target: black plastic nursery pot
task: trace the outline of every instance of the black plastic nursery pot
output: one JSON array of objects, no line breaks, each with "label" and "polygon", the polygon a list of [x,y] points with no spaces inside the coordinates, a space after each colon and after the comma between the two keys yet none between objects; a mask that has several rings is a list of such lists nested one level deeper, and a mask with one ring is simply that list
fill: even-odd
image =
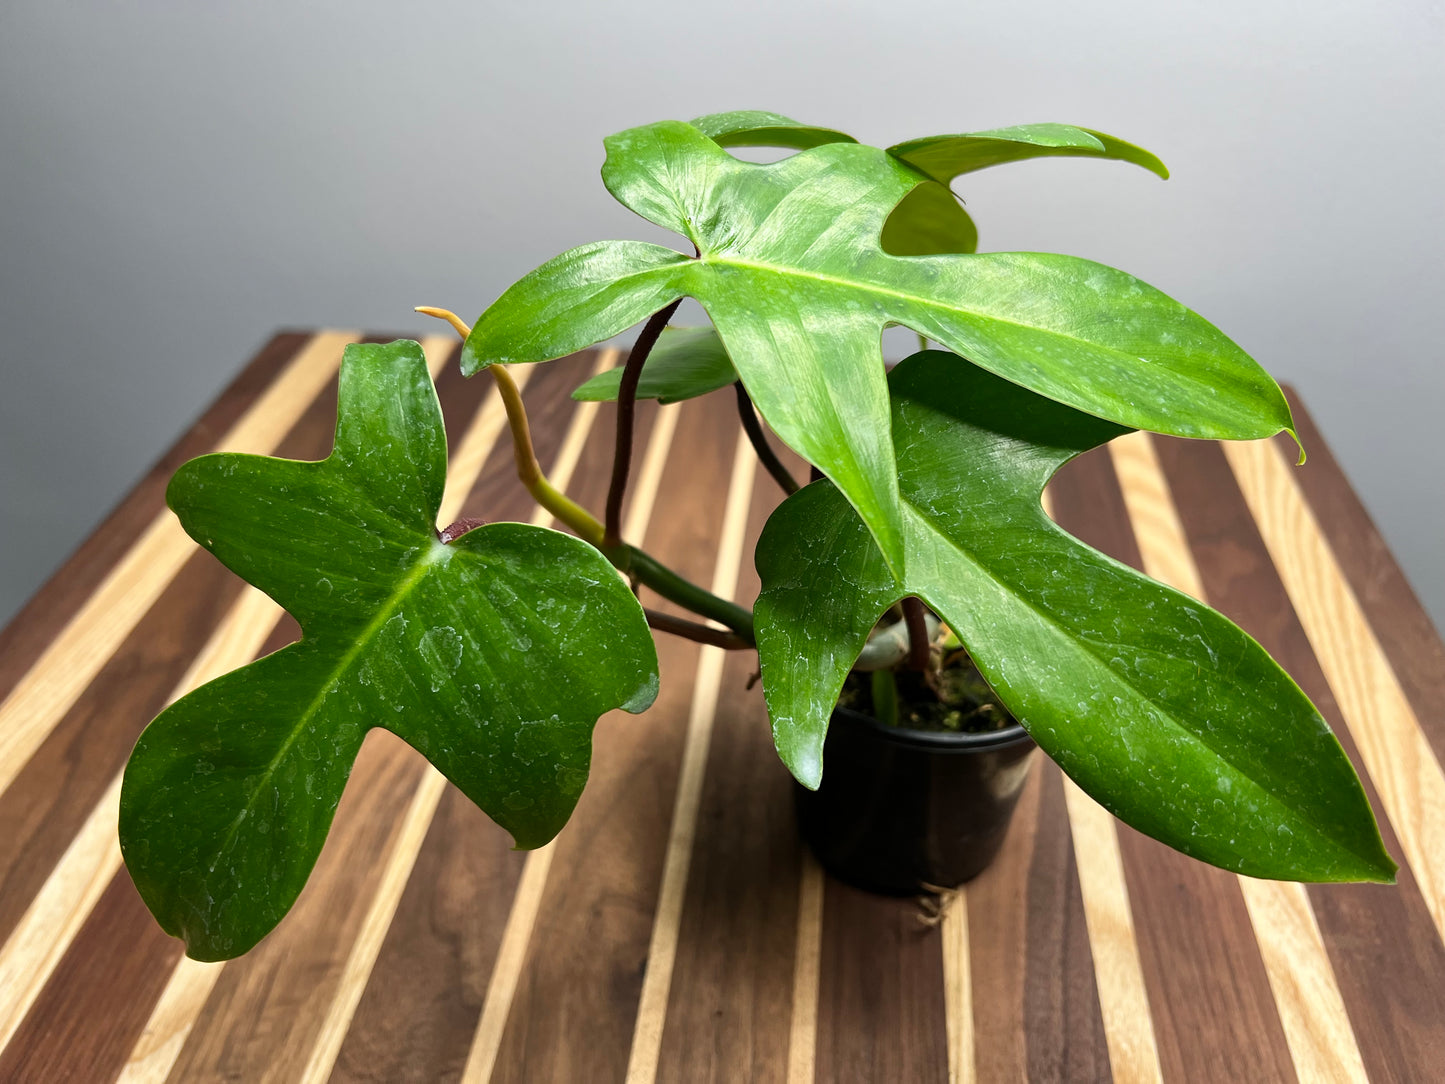
[{"label": "black plastic nursery pot", "polygon": [[909,895],[935,888],[954,888],[982,872],[998,853],[1031,764],[1035,744],[1018,724],[988,733],[936,732],[890,727],[866,715],[841,707],[834,709],[825,746],[823,782],[816,792],[796,786],[796,809],[802,835],[826,869],[848,883],[880,894]]}]

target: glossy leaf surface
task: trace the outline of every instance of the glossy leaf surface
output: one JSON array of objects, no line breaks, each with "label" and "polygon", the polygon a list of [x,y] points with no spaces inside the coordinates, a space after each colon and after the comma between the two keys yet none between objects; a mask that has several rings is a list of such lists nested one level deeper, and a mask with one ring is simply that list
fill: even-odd
[{"label": "glossy leaf surface", "polygon": [[[697,397],[730,385],[737,380],[737,374],[725,349],[713,328],[670,328],[663,330],[644,364],[637,391],[637,399],[656,399],[665,404]],[[576,389],[571,396],[579,401],[616,401],[624,368],[618,367],[597,374]]]},{"label": "glossy leaf surface", "polygon": [[911,190],[885,220],[879,243],[884,251],[893,256],[921,256],[954,253],[973,253],[978,247],[978,231],[973,221],[956,196],[946,184],[927,179]]},{"label": "glossy leaf surface", "polygon": [[[880,238],[883,251],[899,256],[974,252],[979,238],[975,224],[946,184],[922,183],[904,198],[887,219]],[[801,150],[838,142],[854,143],[856,139],[836,130],[805,125],[777,114],[758,111],[741,111],[697,117],[691,123],[721,146],[770,146]]]},{"label": "glossy leaf surface", "polygon": [[833,129],[803,124],[782,115],[765,111],[741,110],[706,115],[694,119],[691,124],[722,147],[762,146],[786,148],[801,150],[833,143],[856,143],[853,137]]},{"label": "glossy leaf surface", "polygon": [[125,771],[120,825],[123,854],[137,887],[158,921],[199,959],[231,958],[251,948],[289,910],[315,863],[361,742],[371,727],[385,727],[416,748],[525,848],[551,839],[569,817],[588,774],[592,728],[603,711],[645,709],[657,693],[654,645],[637,601],[596,549],[559,532],[513,523],[485,525],[444,546],[434,531],[447,465],[440,409],[419,346],[403,341],[387,346],[349,346],[341,372],[339,418],[334,452],[319,464],[226,453],[193,460],[176,473],[166,497],[193,538],[297,617],[303,640],[197,689],[168,708],[144,732]]},{"label": "glossy leaf surface", "polygon": [[1144,149],[1102,132],[1068,125],[1047,123],[1015,126],[979,132],[921,138],[892,146],[888,151],[945,185],[960,175],[997,165],[1041,157],[1074,156],[1092,157],[1128,161],[1167,179],[1169,171],[1156,156]]},{"label": "glossy leaf surface", "polygon": [[816,787],[828,718],[847,673],[876,620],[899,598],[922,597],[953,628],[1005,705],[1081,787],[1124,821],[1189,855],[1250,876],[1310,880],[1389,880],[1393,871],[1358,779],[1327,725],[1295,684],[1258,644],[1219,613],[1084,546],[1046,518],[1039,500],[1048,478],[1068,459],[1126,430],[1053,402],[941,353],[928,351],[903,362],[892,375],[893,423],[905,523],[906,576],[894,577],[857,515],[831,484],[815,482],[784,502],[769,520],[756,552],[763,588],[755,613],[764,688],[780,754],[800,781]]},{"label": "glossy leaf surface", "polygon": [[766,166],[738,161],[687,123],[665,122],[611,136],[602,177],[614,196],[643,217],[681,233],[698,248],[698,258],[639,242],[605,242],[566,252],[517,282],[478,319],[463,351],[463,370],[470,373],[489,363],[548,360],[610,337],[677,298],[692,295],[707,311],[754,402],[777,434],[834,481],[868,524],[893,569],[902,569],[902,531],[880,339],[888,323],[903,324],[1000,375],[1081,410],[1137,427],[1186,436],[1247,438],[1271,435],[1291,425],[1287,403],[1271,378],[1221,332],[1183,306],[1127,274],[1073,257],[1028,253],[897,257],[884,252],[877,241],[890,211],[920,183],[920,173],[880,150],[856,144],[826,144]]}]

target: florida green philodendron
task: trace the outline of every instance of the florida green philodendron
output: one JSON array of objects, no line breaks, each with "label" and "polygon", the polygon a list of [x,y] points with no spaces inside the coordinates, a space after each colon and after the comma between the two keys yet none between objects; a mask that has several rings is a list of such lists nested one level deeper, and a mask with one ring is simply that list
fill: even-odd
[{"label": "florida green philodendron", "polygon": [[[526,848],[545,844],[567,821],[588,774],[593,724],[606,710],[648,708],[659,681],[649,627],[729,648],[756,649],[779,755],[803,785],[819,785],[828,717],[859,655],[903,638],[884,616],[927,604],[1014,716],[1080,786],[1126,822],[1189,855],[1253,877],[1391,881],[1394,870],[1354,770],[1316,709],[1256,642],[1215,611],[1097,553],[1053,525],[1039,505],[1043,486],[1069,458],[1136,428],[1187,437],[1254,439],[1294,430],[1285,398],[1265,370],[1206,320],[1128,274],[1074,257],[1029,253],[975,254],[977,229],[948,185],[969,171],[1034,157],[1070,155],[1122,160],[1168,176],[1154,155],[1102,133],[1053,123],[915,140],[884,150],[771,113],[737,112],[635,128],[607,139],[603,181],[625,206],[685,237],[689,251],[632,241],[601,241],[562,254],[515,283],[464,333],[463,372],[491,371],[509,411],[522,483],[576,535],[511,523],[437,525],[447,453],[435,391],[416,343],[349,347],[342,367],[336,449],[320,464],[223,454],[187,463],[171,482],[167,500],[193,538],[298,618],[302,640],[182,697],[145,731],[126,770],[120,824],[123,855],[149,908],[197,959],[231,958],[254,946],[293,904],[316,860],[364,733],[382,726],[411,744]],[[762,461],[791,494],[770,518],[755,555],[763,586],[755,614],[689,583],[619,535],[635,399],[683,400],[731,386]],[[577,398],[617,400],[619,434],[606,516],[599,520],[552,489],[530,452],[524,404],[504,365],[548,361],[601,341],[647,320],[627,364],[578,388]],[[768,447],[752,410],[824,477],[800,490]],[[886,372],[879,338],[894,323],[940,344]],[[713,624],[646,611],[634,591],[644,584]],[[665,328],[683,296],[701,303],[713,328]],[[798,150],[772,165],[741,161],[725,148],[763,144]],[[938,667],[941,653],[917,639],[895,666]]]}]

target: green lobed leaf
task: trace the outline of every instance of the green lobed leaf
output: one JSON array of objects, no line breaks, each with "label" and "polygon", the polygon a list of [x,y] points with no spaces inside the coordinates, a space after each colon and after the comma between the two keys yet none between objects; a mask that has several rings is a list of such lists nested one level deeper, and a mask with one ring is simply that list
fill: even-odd
[{"label": "green lobed leaf", "polygon": [[[730,385],[739,379],[730,359],[713,327],[690,328],[670,327],[663,330],[644,364],[637,388],[637,399],[656,399],[665,404],[697,397]],[[618,367],[597,374],[573,391],[571,398],[582,401],[616,401],[624,368]]]},{"label": "green lobed leaf", "polygon": [[691,124],[722,147],[761,146],[802,149],[834,143],[856,143],[855,138],[837,130],[803,124],[782,115],[764,111],[742,110],[711,114],[695,118]]},{"label": "green lobed leaf", "polygon": [[207,455],[180,468],[166,495],[189,535],[290,612],[304,629],[301,641],[205,685],[173,704],[145,730],[126,768],[121,801],[120,844],[135,885],[160,923],[198,959],[224,959],[246,952],[280,920],[299,894],[316,860],[362,740],[372,727],[386,728],[413,746],[526,848],[553,838],[571,813],[588,774],[592,730],[599,715],[614,708],[643,711],[657,695],[657,658],[641,607],[597,550],[560,532],[514,523],[488,524],[443,545],[434,528],[447,470],[445,439],[437,398],[418,344],[348,346],[341,371],[336,448],[318,464],[235,454]]},{"label": "green lobed leaf", "polygon": [[756,551],[763,589],[756,608],[756,630],[765,694],[780,755],[802,783],[817,786],[827,722],[846,675],[879,615],[903,596],[922,597],[956,633],[1001,699],[1040,745],[1081,787],[1127,823],[1187,854],[1249,876],[1327,881],[1391,879],[1393,870],[1359,781],[1328,726],[1296,685],[1254,640],[1214,610],[1098,553],[1054,526],[1040,507],[1043,485],[1065,461],[1128,430],[1029,392],[940,352],[926,352],[902,362],[890,377],[907,555],[905,577],[893,575],[860,520],[832,485],[815,482],[784,502],[768,521]]},{"label": "green lobed leaf", "polygon": [[921,256],[952,253],[974,253],[978,245],[978,233],[975,224],[956,196],[946,184],[928,180],[919,184],[908,193],[886,219],[880,237],[881,248],[887,253],[896,256]]},{"label": "green lobed leaf", "polygon": [[902,530],[880,339],[888,323],[905,325],[995,373],[1081,410],[1136,427],[1192,437],[1258,438],[1292,427],[1289,409],[1276,384],[1247,354],[1201,317],[1131,275],[1067,256],[1025,253],[899,257],[884,252],[878,241],[888,215],[922,180],[918,171],[876,148],[842,143],[816,147],[767,166],[739,161],[690,124],[664,122],[610,136],[603,179],[616,198],[639,214],[686,236],[699,250],[695,259],[661,246],[607,241],[558,256],[515,284],[477,320],[463,352],[463,368],[468,374],[493,361],[542,361],[610,337],[681,296],[695,297],[707,311],[755,404],[780,438],[826,473],[859,511],[895,571],[903,568]]},{"label": "green lobed leaf", "polygon": [[1130,162],[1167,179],[1170,172],[1156,156],[1144,149],[1102,132],[1063,124],[1047,123],[1015,126],[971,133],[927,137],[893,145],[888,151],[944,185],[963,174],[997,165],[1041,157],[1076,156],[1104,158]]},{"label": "green lobed leaf", "polygon": [[[978,238],[975,224],[946,184],[923,183],[913,190],[889,215],[880,239],[884,251],[899,256],[975,252]],[[691,123],[720,146],[764,146],[803,149],[839,142],[853,143],[857,140],[836,130],[804,125],[778,114],[759,111],[738,111],[695,118]]]}]

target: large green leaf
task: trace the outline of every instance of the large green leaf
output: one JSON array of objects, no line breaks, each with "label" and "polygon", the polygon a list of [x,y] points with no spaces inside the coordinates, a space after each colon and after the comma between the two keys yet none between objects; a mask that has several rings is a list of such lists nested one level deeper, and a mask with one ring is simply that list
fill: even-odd
[{"label": "large green leaf", "polygon": [[166,497],[191,536],[298,618],[303,640],[197,689],[168,708],[144,731],[125,772],[120,827],[123,855],[142,897],[166,930],[185,939],[192,957],[228,959],[252,947],[290,908],[315,863],[361,742],[371,727],[387,728],[415,747],[524,847],[541,846],[564,825],[586,780],[594,721],[609,709],[643,710],[657,694],[657,659],[640,605],[595,548],[559,532],[513,523],[489,524],[443,545],[434,528],[447,465],[439,406],[419,346],[403,341],[386,346],[348,346],[340,377],[340,408],[334,452],[319,464],[224,453],[191,461],[176,474]]},{"label": "large green leaf", "polygon": [[1006,706],[1080,786],[1127,823],[1189,855],[1251,876],[1311,880],[1389,880],[1393,871],[1357,777],[1326,723],[1295,684],[1255,641],[1217,612],[1090,549],[1055,526],[1042,511],[1039,497],[1049,477],[1068,459],[1126,430],[1038,396],[937,351],[906,360],[892,373],[893,422],[905,522],[906,575],[894,577],[860,520],[832,485],[815,482],[784,502],[769,520],[756,552],[763,588],[756,609],[756,631],[766,697],[779,752],[802,783],[817,786],[828,718],[844,679],[878,617],[902,596],[920,596],[951,626]]},{"label": "large green leaf", "polygon": [[[975,224],[946,184],[930,183],[920,183],[890,214],[881,233],[881,247],[888,253],[901,256],[975,252],[978,238]],[[759,111],[740,111],[699,116],[690,123],[721,146],[765,146],[804,149],[838,142],[853,143],[857,140],[836,130],[805,125],[778,114]]]},{"label": "large green leaf", "polygon": [[[646,360],[638,384],[637,399],[656,399],[665,404],[701,396],[734,383],[738,375],[714,328],[664,328]],[[571,396],[580,401],[616,401],[624,368],[618,367],[597,374],[576,389]]]},{"label": "large green leaf", "polygon": [[638,242],[604,242],[565,253],[518,281],[478,319],[464,349],[462,366],[469,374],[492,362],[548,360],[610,337],[681,296],[693,296],[705,307],[753,400],[778,436],[833,479],[868,524],[893,569],[903,568],[902,530],[880,339],[885,325],[901,323],[1007,378],[1081,410],[1134,426],[1185,436],[1253,438],[1291,427],[1288,407],[1276,384],[1249,356],[1202,318],[1129,274],[1067,256],[1024,253],[896,257],[883,251],[878,240],[889,212],[920,183],[921,174],[881,150],[854,144],[828,144],[764,165],[738,161],[690,124],[664,122],[610,136],[603,178],[613,195],[640,215],[686,236],[698,249],[697,257]]},{"label": "large green leaf", "polygon": [[979,132],[921,138],[894,145],[888,151],[945,185],[962,174],[1001,164],[1041,157],[1072,156],[1096,157],[1130,162],[1166,178],[1170,175],[1167,168],[1153,153],[1102,132],[1063,124],[1047,123],[1015,126]]},{"label": "large green leaf", "polygon": [[948,186],[959,175],[995,165],[1038,157],[1061,156],[1086,156],[1130,161],[1167,179],[1168,171],[1161,161],[1148,151],[1101,132],[1059,124],[1033,124],[965,134],[922,138],[890,147],[888,152],[930,177],[932,183],[919,185],[891,214],[883,232],[883,248],[896,255],[920,255],[951,252],[975,252],[978,241],[976,228]]}]

